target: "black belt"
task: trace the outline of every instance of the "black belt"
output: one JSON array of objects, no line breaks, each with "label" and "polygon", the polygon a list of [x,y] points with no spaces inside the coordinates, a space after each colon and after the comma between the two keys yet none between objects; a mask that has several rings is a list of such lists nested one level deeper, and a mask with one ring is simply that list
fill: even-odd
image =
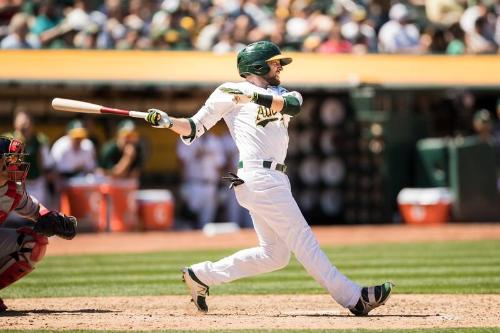
[{"label": "black belt", "polygon": [[242,168],[245,166],[244,165],[248,167],[253,166],[261,167],[273,170],[276,170],[281,172],[286,173],[287,167],[286,165],[278,163],[275,163],[273,168],[273,162],[264,160],[262,161],[239,161],[238,166],[238,168]]}]

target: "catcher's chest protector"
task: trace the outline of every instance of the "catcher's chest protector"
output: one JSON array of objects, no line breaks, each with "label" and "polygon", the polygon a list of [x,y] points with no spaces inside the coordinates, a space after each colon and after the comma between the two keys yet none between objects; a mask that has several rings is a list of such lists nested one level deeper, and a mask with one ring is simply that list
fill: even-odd
[{"label": "catcher's chest protector", "polygon": [[23,194],[20,190],[21,187],[16,184],[16,183],[12,181],[8,181],[5,185],[0,188],[0,225],[4,222],[10,212],[15,209],[18,205],[21,199]]}]

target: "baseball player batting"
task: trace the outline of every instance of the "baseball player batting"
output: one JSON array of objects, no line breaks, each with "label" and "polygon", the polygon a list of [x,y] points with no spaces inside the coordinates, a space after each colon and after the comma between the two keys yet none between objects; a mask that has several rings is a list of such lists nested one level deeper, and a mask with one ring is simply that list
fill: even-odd
[{"label": "baseball player batting", "polygon": [[277,270],[288,265],[292,252],[314,279],[341,305],[356,315],[366,315],[373,309],[385,303],[390,296],[393,286],[390,282],[370,287],[362,287],[350,280],[331,264],[293,198],[284,163],[289,140],[287,130],[289,121],[300,112],[303,99],[298,91],[288,91],[280,85],[280,74],[284,66],[292,63],[292,58],[282,55],[277,45],[267,41],[260,41],[247,46],[237,55],[237,66],[243,82],[223,84],[216,89],[197,113],[189,118],[174,118],[157,109],[150,109],[146,121],[156,127],[168,128],[181,135],[182,140],[188,145],[223,118],[239,150],[240,157],[238,173],[227,177],[235,191],[238,202],[250,212],[259,241],[259,246],[241,251],[215,262],[205,261],[183,269],[183,279],[189,289],[193,301],[200,312],[208,312],[206,298],[210,287],[235,280]]},{"label": "baseball player batting", "polygon": [[[55,235],[65,239],[71,239],[75,236],[77,222],[74,217],[64,215],[55,211],[49,211],[34,198],[25,191],[25,181],[30,164],[24,161],[24,144],[16,139],[0,136],[0,225],[4,222],[10,212],[15,211],[20,215],[34,221],[34,227],[8,228],[0,228],[0,289],[3,289],[31,272],[39,261],[44,257],[48,241],[47,237]],[[0,312],[6,311],[7,307],[0,298]]]}]

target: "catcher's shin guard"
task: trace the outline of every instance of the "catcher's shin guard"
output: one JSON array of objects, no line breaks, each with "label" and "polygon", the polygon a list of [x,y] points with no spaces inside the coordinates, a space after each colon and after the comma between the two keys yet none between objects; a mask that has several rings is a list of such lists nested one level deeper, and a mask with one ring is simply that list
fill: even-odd
[{"label": "catcher's shin guard", "polygon": [[44,256],[46,251],[46,247],[48,243],[48,238],[35,232],[30,228],[24,227],[17,230],[19,235],[17,241],[20,246],[19,250],[2,259],[0,263],[0,289],[3,289],[31,272],[34,268],[35,263],[39,262]]}]

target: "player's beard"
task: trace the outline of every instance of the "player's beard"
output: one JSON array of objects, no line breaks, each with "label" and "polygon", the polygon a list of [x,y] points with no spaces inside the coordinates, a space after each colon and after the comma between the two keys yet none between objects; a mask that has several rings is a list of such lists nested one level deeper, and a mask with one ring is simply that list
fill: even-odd
[{"label": "player's beard", "polygon": [[264,78],[268,83],[269,85],[273,86],[277,86],[281,83],[280,82],[279,76],[275,75],[277,74],[271,75],[269,73],[265,75]]}]

